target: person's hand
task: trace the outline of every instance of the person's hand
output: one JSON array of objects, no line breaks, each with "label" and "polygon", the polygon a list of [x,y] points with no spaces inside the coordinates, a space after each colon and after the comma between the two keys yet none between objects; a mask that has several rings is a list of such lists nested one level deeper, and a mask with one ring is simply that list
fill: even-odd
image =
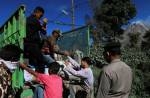
[{"label": "person's hand", "polygon": [[27,66],[27,65],[23,63],[19,63],[19,66],[23,68]]},{"label": "person's hand", "polygon": [[64,55],[66,56],[70,56],[70,53],[68,51],[64,51]]},{"label": "person's hand", "polygon": [[70,63],[67,61],[64,62],[67,67]]},{"label": "person's hand", "polygon": [[43,21],[46,25],[48,23],[48,19],[46,18],[44,18]]},{"label": "person's hand", "polygon": [[47,29],[46,27],[42,27],[42,28],[45,32]]}]

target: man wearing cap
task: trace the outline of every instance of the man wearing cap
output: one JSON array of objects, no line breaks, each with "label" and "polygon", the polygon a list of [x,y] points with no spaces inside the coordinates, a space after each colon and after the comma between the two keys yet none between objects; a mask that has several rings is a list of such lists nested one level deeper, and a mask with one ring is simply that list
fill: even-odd
[{"label": "man wearing cap", "polygon": [[103,54],[105,59],[109,64],[103,67],[100,78],[99,86],[96,98],[128,98],[131,89],[132,79],[132,71],[130,67],[122,61],[120,59],[121,52],[120,47],[121,47],[120,43],[113,42],[106,44],[104,47],[104,54]]},{"label": "man wearing cap", "polygon": [[62,55],[66,55],[67,53],[66,52],[68,51],[62,51],[58,50],[55,48],[57,44],[57,40],[62,36],[60,30],[56,30],[58,29],[54,30],[53,29],[52,34],[49,38],[48,36],[48,41],[50,53],[51,56],[54,60],[54,53]]}]

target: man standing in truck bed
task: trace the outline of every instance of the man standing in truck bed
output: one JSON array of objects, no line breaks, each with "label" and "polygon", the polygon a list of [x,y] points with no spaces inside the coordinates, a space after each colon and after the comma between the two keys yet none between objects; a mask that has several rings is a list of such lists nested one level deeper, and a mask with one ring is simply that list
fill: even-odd
[{"label": "man standing in truck bed", "polygon": [[26,26],[26,33],[27,31],[26,35],[27,33],[25,40],[24,39],[25,47],[25,55],[24,53],[25,58],[29,58],[29,63],[32,65],[34,65],[37,71],[42,72],[44,71],[43,56],[41,52],[41,38],[40,34],[41,32],[46,35],[46,25],[45,27],[46,21],[42,24],[44,25],[41,25],[40,20],[44,14],[44,9],[41,7],[36,7],[31,15],[32,16],[27,17]]}]

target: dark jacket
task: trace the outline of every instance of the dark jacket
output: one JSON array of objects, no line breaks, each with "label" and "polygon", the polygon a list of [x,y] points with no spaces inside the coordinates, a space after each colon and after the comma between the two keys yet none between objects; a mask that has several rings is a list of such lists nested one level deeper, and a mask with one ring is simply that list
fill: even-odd
[{"label": "dark jacket", "polygon": [[28,17],[27,16],[26,25],[26,35],[27,33],[25,41],[29,42],[32,43],[30,42],[35,43],[40,43],[41,39],[40,37],[40,33],[45,33],[46,35],[46,30],[45,32],[42,28],[42,26],[39,20],[33,15],[32,15]]}]

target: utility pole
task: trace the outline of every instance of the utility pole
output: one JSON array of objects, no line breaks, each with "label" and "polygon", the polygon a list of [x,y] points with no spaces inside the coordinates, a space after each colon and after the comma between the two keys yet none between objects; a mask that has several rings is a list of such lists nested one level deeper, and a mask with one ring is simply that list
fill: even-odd
[{"label": "utility pole", "polygon": [[74,4],[74,0],[71,0],[71,12],[72,24],[72,30],[75,29],[75,16],[74,12],[75,12]]}]

